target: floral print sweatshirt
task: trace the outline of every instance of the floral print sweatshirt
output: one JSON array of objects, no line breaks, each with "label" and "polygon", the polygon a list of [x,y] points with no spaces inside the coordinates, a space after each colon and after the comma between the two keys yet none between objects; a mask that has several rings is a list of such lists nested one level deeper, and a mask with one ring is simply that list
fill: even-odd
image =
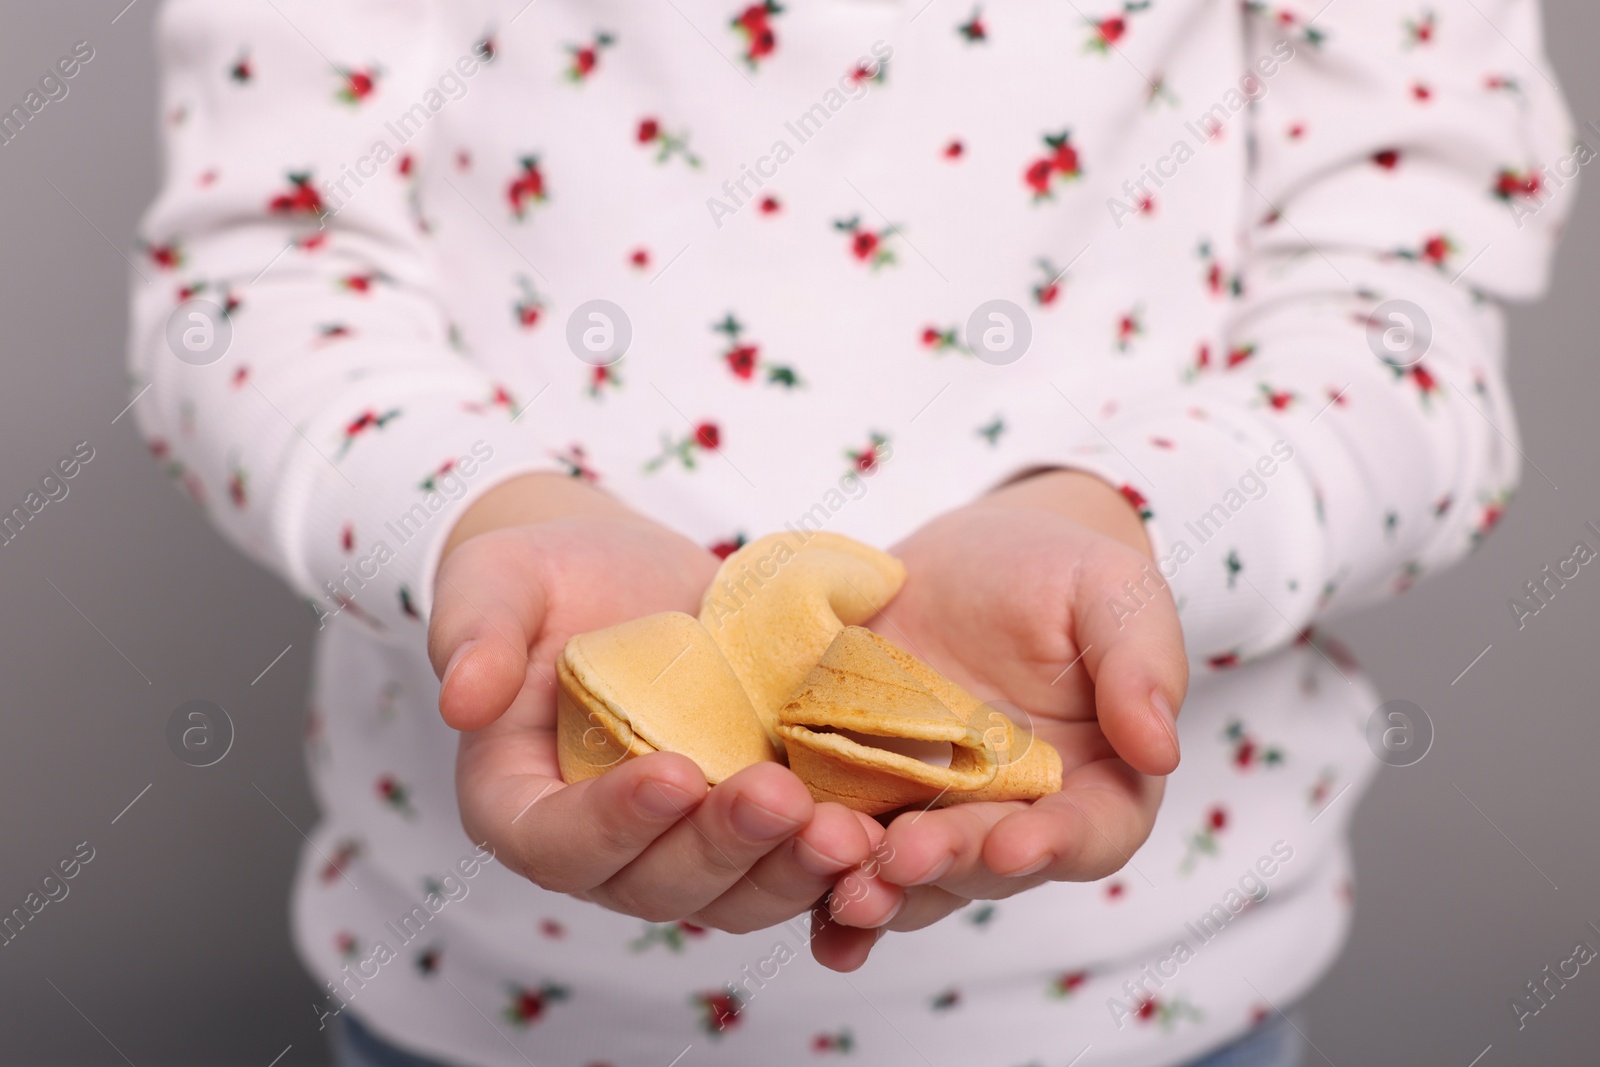
[{"label": "floral print sweatshirt", "polygon": [[[1391,595],[1466,555],[1500,517],[1519,475],[1515,422],[1504,385],[1501,301],[1537,298],[1589,144],[1576,136],[1544,64],[1536,0],[1272,3],[1219,0],[763,0],[398,0],[355,2],[171,0],[160,19],[166,184],[142,225],[132,324],[133,408],[153,453],[224,534],[303,594],[322,630],[306,747],[323,820],[306,847],[293,905],[296,943],[327,993],[312,1009],[320,1025],[348,1010],[394,1041],[452,1063],[564,1067],[744,1063],[1174,1064],[1233,1038],[1305,993],[1339,950],[1353,897],[1346,822],[1377,762],[1364,734],[1379,697],[1316,622]],[[531,887],[463,838],[454,805],[453,747],[423,650],[434,566],[454,516],[491,485],[531,470],[588,479],[720,552],[776,528],[831,529],[883,546],[1009,477],[1039,466],[1079,467],[1110,480],[1143,513],[1156,553],[1147,584],[1107,610],[1133,612],[1163,582],[1176,596],[1196,677],[1180,725],[1184,754],[1151,837],[1120,873],[1097,884],[1052,884],[883,941],[863,971],[841,977],[809,961],[804,920],[746,936],[639,921]]]}]

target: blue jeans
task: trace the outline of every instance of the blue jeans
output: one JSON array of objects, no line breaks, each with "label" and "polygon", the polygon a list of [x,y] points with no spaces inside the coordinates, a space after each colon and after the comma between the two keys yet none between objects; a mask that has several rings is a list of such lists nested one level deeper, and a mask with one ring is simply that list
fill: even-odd
[{"label": "blue jeans", "polygon": [[[1274,1016],[1236,1042],[1192,1062],[1186,1067],[1301,1067],[1306,1043],[1294,1027],[1301,1024],[1296,1013],[1296,1023],[1292,1025],[1281,1015]],[[436,1061],[412,1054],[377,1037],[350,1013],[338,1016],[335,1043],[337,1067],[444,1067]]]}]

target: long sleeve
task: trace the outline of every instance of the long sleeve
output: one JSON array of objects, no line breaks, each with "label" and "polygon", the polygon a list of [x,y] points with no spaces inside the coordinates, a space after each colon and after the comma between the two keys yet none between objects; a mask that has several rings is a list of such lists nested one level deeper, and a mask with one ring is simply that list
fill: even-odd
[{"label": "long sleeve", "polygon": [[[439,267],[414,190],[417,177],[438,155],[426,130],[400,154],[374,150],[384,121],[404,102],[435,100],[452,65],[492,61],[492,50],[461,58],[441,50],[434,5],[415,1],[330,6],[295,0],[256,4],[177,0],[165,6],[159,27],[166,184],[141,226],[144,284],[135,283],[131,352],[135,414],[153,450],[229,539],[289,581],[323,616],[346,611],[391,634],[422,631],[437,554],[456,516],[475,495],[515,473],[556,467],[517,397],[458,353],[437,290]],[[172,315],[182,301],[209,300],[214,321]]]},{"label": "long sleeve", "polygon": [[[1243,195],[1248,223],[1238,275],[1217,280],[1240,296],[1221,336],[1204,348],[1183,383],[1127,406],[1081,446],[1084,465],[1115,481],[1145,511],[1162,572],[1179,602],[1191,657],[1219,669],[1279,647],[1321,616],[1372,602],[1460,559],[1494,526],[1518,481],[1521,453],[1502,369],[1502,314],[1496,302],[1539,297],[1585,150],[1575,147],[1565,108],[1543,65],[1538,8],[1531,0],[1439,0],[1424,11],[1373,3],[1330,4],[1312,25],[1272,5],[1244,4],[1245,57],[1258,78],[1233,100],[1247,112],[1228,130],[1248,129],[1252,150]],[[1140,590],[1111,611],[1137,610]]]}]

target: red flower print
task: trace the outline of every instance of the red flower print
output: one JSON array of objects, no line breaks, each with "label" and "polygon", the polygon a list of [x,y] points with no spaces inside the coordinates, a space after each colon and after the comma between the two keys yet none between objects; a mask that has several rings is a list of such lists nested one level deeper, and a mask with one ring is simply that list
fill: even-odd
[{"label": "red flower print", "polygon": [[701,1028],[714,1038],[738,1025],[743,1004],[737,993],[731,988],[723,992],[702,992],[691,997],[691,1002],[699,1011]]},{"label": "red flower print", "polygon": [[436,946],[431,946],[418,952],[414,961],[419,973],[425,977],[430,976],[437,972],[441,962],[442,951]]},{"label": "red flower print", "polygon": [[1187,875],[1191,873],[1202,856],[1216,857],[1219,853],[1218,835],[1227,827],[1229,820],[1227,811],[1219,804],[1209,809],[1205,814],[1200,829],[1190,834],[1185,856],[1178,869],[1180,874]]},{"label": "red flower print", "polygon": [[539,928],[541,935],[554,940],[559,940],[565,938],[567,932],[564,924],[552,918],[540,919]]},{"label": "red flower print", "polygon": [[369,409],[359,414],[346,425],[340,446],[336,456],[341,459],[350,449],[357,438],[371,431],[381,429],[401,414],[400,409],[391,409],[381,414]]},{"label": "red flower print", "polygon": [[1050,990],[1051,995],[1060,998],[1072,997],[1088,980],[1089,976],[1088,971],[1078,970],[1060,974],[1053,980]]},{"label": "red flower print", "polygon": [[1154,1024],[1164,1031],[1169,1030],[1178,1022],[1184,1020],[1198,1021],[1201,1017],[1200,1012],[1181,996],[1167,1002],[1147,994],[1136,1001],[1132,1014],[1134,1019],[1142,1024]]},{"label": "red flower print", "polygon": [[520,293],[512,308],[515,321],[524,329],[532,329],[539,323],[544,307],[544,303],[528,277],[518,274],[517,281]]},{"label": "red flower print", "polygon": [[1246,731],[1242,722],[1234,719],[1228,726],[1222,735],[1231,744],[1233,751],[1232,762],[1237,769],[1244,772],[1258,765],[1271,767],[1280,765],[1284,758],[1282,751],[1274,746],[1262,747],[1258,741]]},{"label": "red flower print", "polygon": [[519,160],[520,171],[514,176],[507,188],[507,196],[514,217],[519,220],[523,219],[530,204],[541,203],[547,199],[547,191],[544,177],[540,168],[540,161],[538,155],[528,155]]},{"label": "red flower print", "polygon": [[997,415],[990,422],[980,427],[976,431],[977,436],[981,437],[992,447],[997,446],[1001,437],[1006,430],[1007,426],[1002,416]]},{"label": "red flower print", "polygon": [[775,214],[781,210],[781,203],[775,196],[767,195],[759,202],[759,209],[762,214],[767,215]]},{"label": "red flower print", "polygon": [[852,465],[848,473],[868,474],[876,470],[883,456],[883,452],[890,439],[875,431],[869,434],[869,442],[866,448],[861,450],[846,450],[845,455]]},{"label": "red flower print", "polygon": [[1053,197],[1053,189],[1057,179],[1068,182],[1081,178],[1082,172],[1078,150],[1071,144],[1071,130],[1064,130],[1060,133],[1043,135],[1042,140],[1049,154],[1030,163],[1024,172],[1024,182],[1032,191],[1035,202]]},{"label": "red flower print", "polygon": [[666,131],[657,118],[647,117],[639,122],[635,134],[636,142],[642,146],[654,145],[656,149],[655,163],[662,166],[676,156],[680,156],[691,169],[699,169],[702,160],[689,149],[689,133],[673,134]]},{"label": "red flower print", "polygon": [[749,5],[743,9],[730,20],[730,25],[744,40],[743,59],[752,70],[758,69],[760,63],[776,52],[777,42],[771,23],[771,18],[785,11],[775,0],[763,0],[763,2]]},{"label": "red flower print", "polygon": [[847,219],[833,221],[834,229],[850,235],[850,253],[856,260],[867,264],[874,271],[884,266],[897,262],[894,251],[886,246],[889,239],[896,233],[898,228],[892,225],[875,232],[864,227],[859,216],[853,216]]},{"label": "red flower print", "polygon": [[936,1012],[942,1012],[951,1010],[960,1004],[962,998],[959,990],[952,988],[936,995],[930,1002],[931,1009]]},{"label": "red flower print", "polygon": [[1128,16],[1148,10],[1151,5],[1150,0],[1127,0],[1119,13],[1097,19],[1089,19],[1091,35],[1086,45],[1086,50],[1103,54],[1108,53],[1126,34],[1129,27]]},{"label": "red flower print", "polygon": [[1415,249],[1400,249],[1394,253],[1395,257],[1411,261],[1425,263],[1441,270],[1446,269],[1448,262],[1460,249],[1447,234],[1434,234],[1425,238],[1421,246]]},{"label": "red flower print", "polygon": [[1381,150],[1373,154],[1372,161],[1380,168],[1391,171],[1396,170],[1401,158],[1401,151],[1391,148]]},{"label": "red flower print", "polygon": [[1507,168],[1501,170],[1496,177],[1492,195],[1507,202],[1519,197],[1538,199],[1543,189],[1541,174],[1535,170],[1522,172]]},{"label": "red flower print", "polygon": [[705,938],[709,931],[705,928],[685,920],[679,920],[671,922],[647,923],[644,933],[629,944],[630,951],[636,952],[644,951],[655,945],[663,945],[676,954],[684,951],[689,940]]},{"label": "red flower print", "polygon": [[958,139],[953,139],[944,146],[942,154],[947,160],[955,161],[963,157],[965,150],[963,142]]},{"label": "red flower print", "polygon": [[1437,29],[1437,18],[1434,10],[1426,9],[1418,18],[1406,19],[1402,23],[1405,35],[1404,43],[1407,48],[1421,47],[1432,43]]},{"label": "red flower print", "polygon": [[248,505],[248,472],[234,459],[227,486],[230,500],[237,509],[245,509]]},{"label": "red flower print", "polygon": [[229,77],[235,82],[242,85],[247,84],[252,80],[254,72],[248,51],[241,53],[229,70]]},{"label": "red flower print", "polygon": [[454,470],[456,466],[456,460],[452,458],[442,462],[438,468],[419,483],[417,488],[425,493],[433,493],[438,491],[441,478]]},{"label": "red flower print", "polygon": [[740,532],[735,534],[733,538],[715,543],[709,546],[709,551],[718,558],[725,560],[748,542],[744,533]]},{"label": "red flower print", "polygon": [[360,953],[360,943],[350,932],[341,930],[335,934],[334,943],[336,950],[342,958],[355,959]]},{"label": "red flower print", "polygon": [[1275,411],[1280,412],[1290,410],[1299,397],[1291,390],[1276,390],[1267,383],[1263,382],[1258,385],[1259,390],[1262,395],[1264,405]]},{"label": "red flower print", "polygon": [[380,70],[374,68],[340,69],[339,72],[342,82],[336,95],[338,99],[347,104],[358,105],[364,102],[376,92]]},{"label": "red flower print", "polygon": [[408,819],[415,819],[418,815],[411,805],[409,792],[405,785],[392,775],[386,774],[379,777],[375,784],[375,789],[380,800],[387,806]]},{"label": "red flower print", "polygon": [[1287,137],[1291,140],[1297,141],[1304,138],[1307,129],[1305,123],[1301,122],[1295,122],[1289,126],[1286,132]]},{"label": "red flower print", "polygon": [[563,465],[568,476],[595,484],[599,479],[599,474],[589,466],[589,459],[585,449],[581,444],[574,443],[564,452],[551,451],[551,456]]},{"label": "red flower print", "polygon": [[536,989],[532,989],[516,984],[509,985],[509,1001],[502,1011],[502,1015],[509,1023],[520,1028],[526,1028],[538,1022],[543,1016],[548,1006],[567,999],[570,994],[566,988],[555,984],[547,983]]},{"label": "red flower print", "polygon": [[1147,500],[1142,493],[1131,485],[1125,484],[1120,486],[1118,490],[1127,502],[1139,515],[1142,520],[1148,521],[1153,518],[1153,513],[1148,504]]},{"label": "red flower print", "polygon": [[485,64],[492,63],[498,55],[498,42],[492,33],[487,33],[473,45],[472,51]]},{"label": "red flower print", "polygon": [[388,276],[380,272],[351,273],[339,279],[337,283],[339,287],[347,291],[358,294],[366,294],[370,292],[374,284],[391,281]]},{"label": "red flower print", "polygon": [[1120,881],[1113,881],[1106,885],[1104,892],[1109,901],[1115,901],[1121,899],[1126,893],[1126,884]]},{"label": "red flower print", "polygon": [[607,365],[595,366],[591,369],[589,382],[586,391],[591,398],[598,399],[602,397],[608,389],[613,391],[623,384],[620,374],[621,361]]},{"label": "red flower print", "polygon": [[337,881],[360,854],[363,850],[359,840],[347,838],[340,841],[326,861],[320,872],[320,880],[325,885],[330,885]]},{"label": "red flower print", "polygon": [[1247,361],[1253,357],[1257,349],[1253,343],[1247,343],[1232,347],[1227,354],[1225,365],[1227,369],[1232,369]]},{"label": "red flower print", "polygon": [[857,64],[847,73],[846,77],[849,83],[854,86],[865,86],[869,84],[881,84],[886,81],[888,61],[877,59]]},{"label": "red flower print", "polygon": [[666,434],[662,436],[663,452],[645,464],[645,473],[652,473],[675,458],[687,471],[697,469],[698,452],[710,452],[718,450],[722,443],[722,434],[718,425],[708,420],[696,425],[687,437],[675,440]]},{"label": "red flower print", "polygon": [[972,14],[968,20],[957,27],[958,34],[969,44],[986,42],[988,38],[988,30],[981,17],[982,7],[975,7]]},{"label": "red flower print", "polygon": [[[144,244],[143,249],[153,265],[162,270],[174,270],[184,265],[184,256],[180,245],[175,242],[165,244],[155,245]],[[194,291],[198,292],[205,285],[201,282],[195,284]],[[180,300],[189,298],[180,294]]]},{"label": "red flower print", "polygon": [[1198,255],[1205,269],[1205,284],[1210,295],[1220,298],[1224,296],[1237,297],[1243,295],[1243,280],[1239,274],[1226,271],[1220,259],[1215,253],[1210,241],[1202,241],[1198,247]]},{"label": "red flower print", "polygon": [[311,174],[307,172],[292,172],[287,175],[291,190],[276,196],[269,201],[269,209],[272,213],[280,215],[301,215],[320,218],[325,212],[324,202],[316,189],[311,183]]},{"label": "red flower print", "polygon": [[565,75],[568,80],[577,83],[585,82],[597,68],[601,52],[615,43],[615,38],[609,33],[599,32],[590,44],[582,45],[568,45],[569,62]]},{"label": "red flower print", "polygon": [[649,267],[651,258],[648,249],[641,247],[633,251],[629,257],[629,262],[632,267],[638,270],[644,270]]},{"label": "red flower print", "polygon": [[760,350],[758,345],[743,340],[744,327],[730,311],[721,322],[713,324],[712,331],[725,334],[728,339],[728,345],[721,358],[725,361],[736,378],[742,381],[751,381],[758,369],[764,370],[766,382],[791,389],[802,384],[796,373],[791,367],[763,362],[759,360]]},{"label": "red flower print", "polygon": [[520,416],[521,410],[512,393],[503,385],[496,383],[491,386],[488,397],[484,402],[470,401],[462,403],[463,409],[475,414],[482,414],[503,408],[514,420]]},{"label": "red flower print", "polygon": [[1431,101],[1433,94],[1432,89],[1424,83],[1418,82],[1413,84],[1411,91],[1414,99],[1419,103],[1427,103]]},{"label": "red flower print", "polygon": [[854,1038],[852,1032],[847,1028],[834,1033],[819,1032],[811,1039],[811,1049],[815,1054],[842,1053],[849,1053],[854,1047]]},{"label": "red flower print", "polygon": [[1325,34],[1318,28],[1308,24],[1302,25],[1299,16],[1289,9],[1266,3],[1261,0],[1246,0],[1244,7],[1251,14],[1269,19],[1285,32],[1298,31],[1302,40],[1313,47],[1320,46],[1325,39]]},{"label": "red flower print", "polygon": [[340,545],[342,550],[347,553],[353,552],[355,545],[354,527],[352,523],[346,522],[341,530],[340,537]]},{"label": "red flower print", "polygon": [[1143,335],[1144,331],[1141,309],[1137,307],[1119,316],[1116,324],[1114,344],[1117,351],[1125,354],[1131,350],[1134,340]]},{"label": "red flower print", "polygon": [[1041,257],[1035,261],[1042,279],[1032,287],[1032,293],[1035,303],[1042,308],[1054,305],[1060,293],[1065,270],[1057,270],[1050,259]]},{"label": "red flower print", "polygon": [[1237,652],[1230,651],[1208,657],[1207,666],[1214,670],[1220,670],[1232,668],[1238,666],[1241,661]]},{"label": "red flower print", "polygon": [[961,339],[958,327],[952,326],[943,330],[931,325],[922,330],[920,339],[923,346],[938,355],[953,351],[963,355],[973,354]]}]

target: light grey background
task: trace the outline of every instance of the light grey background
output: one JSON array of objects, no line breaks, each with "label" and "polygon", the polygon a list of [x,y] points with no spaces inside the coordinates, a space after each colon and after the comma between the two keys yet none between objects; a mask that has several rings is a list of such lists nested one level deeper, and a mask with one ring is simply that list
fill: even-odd
[{"label": "light grey background", "polygon": [[[77,842],[90,841],[96,856],[15,943],[0,949],[0,1064],[256,1064],[320,1063],[325,1055],[311,1008],[316,992],[288,947],[286,898],[300,833],[313,819],[299,748],[312,626],[309,614],[280,584],[230,551],[158,471],[125,416],[125,291],[134,222],[157,188],[151,0],[95,2],[0,0],[0,101],[9,106],[78,39],[92,43],[97,55],[16,141],[0,149],[0,441],[0,511],[9,511],[77,441],[90,441],[96,457],[12,544],[0,548],[0,912],[10,911]],[[1336,626],[1387,695],[1415,700],[1433,715],[1438,741],[1420,766],[1383,772],[1356,819],[1358,882],[1354,941],[1310,1002],[1310,1036],[1329,1064],[1368,1065],[1577,1064],[1600,1060],[1600,967],[1589,967],[1519,1033],[1507,1001],[1543,968],[1567,958],[1580,938],[1600,947],[1600,880],[1597,682],[1600,570],[1589,568],[1519,633],[1506,600],[1600,520],[1599,367],[1592,357],[1600,314],[1600,195],[1582,199],[1548,303],[1514,314],[1512,374],[1529,461],[1520,496],[1500,531],[1465,565],[1392,604]],[[1546,0],[1552,53],[1579,122],[1600,119],[1600,14],[1592,0]],[[171,708],[196,696],[224,704],[239,730],[234,749],[218,767],[194,770],[172,757],[162,735]]]}]

